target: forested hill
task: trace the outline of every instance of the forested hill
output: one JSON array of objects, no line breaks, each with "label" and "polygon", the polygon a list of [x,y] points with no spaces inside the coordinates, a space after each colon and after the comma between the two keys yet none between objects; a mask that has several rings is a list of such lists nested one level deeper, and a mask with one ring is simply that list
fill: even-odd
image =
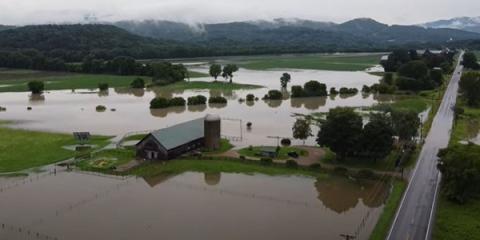
[{"label": "forested hill", "polygon": [[[366,18],[359,18],[339,24],[328,22],[318,22],[306,20],[290,20],[278,19],[271,21],[237,22],[230,23],[189,25],[175,22],[150,20],[137,22],[133,21],[121,21],[113,24],[136,34],[159,39],[168,39],[191,43],[197,43],[214,45],[228,43],[228,41],[237,42],[243,45],[250,44],[254,46],[259,43],[269,43],[273,45],[300,45],[309,41],[321,48],[334,47],[347,49],[353,47],[375,45],[381,48],[416,43],[422,44],[427,43],[441,44],[453,40],[480,39],[480,34],[454,29],[435,29],[416,26],[388,25]],[[359,43],[351,43],[352,39]]]},{"label": "forested hill", "polygon": [[203,49],[192,45],[180,44],[173,41],[152,39],[132,34],[127,31],[111,25],[106,25],[94,24],[92,25],[41,25],[21,27],[0,31],[0,50],[6,51],[10,51],[30,49],[35,49],[42,52],[49,57],[58,57],[68,61],[80,61],[87,55],[92,54],[99,58],[110,59],[116,56],[131,56],[137,58],[157,58],[180,57],[186,57],[202,55],[206,54]]}]

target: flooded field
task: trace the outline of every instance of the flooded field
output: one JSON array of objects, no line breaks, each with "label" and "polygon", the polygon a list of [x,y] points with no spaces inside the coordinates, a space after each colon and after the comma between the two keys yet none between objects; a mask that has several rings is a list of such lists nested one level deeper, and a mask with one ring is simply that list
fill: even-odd
[{"label": "flooded field", "polygon": [[[339,239],[339,235],[343,233],[354,234],[359,233],[359,239],[367,239],[377,220],[389,191],[388,185],[380,182],[360,182],[332,176],[319,179],[300,177],[230,174],[219,173],[213,174],[194,173],[190,172],[174,176],[160,176],[148,179],[138,178],[120,178],[99,176],[78,172],[67,172],[58,170],[57,174],[39,178],[7,180],[0,178],[0,212],[0,239],[67,239],[71,240],[98,239],[269,239]],[[14,187],[3,188],[9,185]]]},{"label": "flooded field", "polygon": [[[122,89],[110,89],[108,95],[85,91],[53,91],[45,93],[41,96],[33,96],[28,93],[0,93],[0,105],[8,110],[0,113],[0,120],[8,120],[18,122],[12,127],[70,133],[76,131],[88,131],[95,134],[110,135],[119,135],[132,132],[158,129],[195,118],[203,117],[208,113],[219,114],[224,120],[222,124],[222,135],[236,140],[235,145],[240,146],[277,144],[267,137],[271,135],[286,137],[291,137],[291,129],[295,119],[292,115],[297,113],[302,114],[309,114],[314,112],[323,111],[339,106],[350,106],[354,107],[369,106],[378,102],[373,95],[365,96],[358,94],[354,96],[344,96],[317,98],[293,99],[287,98],[282,101],[266,101],[260,100],[253,103],[238,102],[250,92],[261,99],[271,89],[280,89],[280,83],[279,78],[284,71],[255,71],[242,69],[234,76],[234,82],[261,85],[267,87],[262,89],[229,91],[203,90],[167,91],[160,89],[134,91]],[[326,83],[328,87],[355,87],[360,89],[364,85],[370,85],[378,81],[379,77],[362,72],[346,72],[303,70],[288,70],[292,75],[291,85],[303,85],[306,81],[315,80]],[[180,96],[185,98],[199,94],[207,96],[216,95],[223,95],[229,99],[228,105],[216,105],[172,108],[159,110],[149,110],[149,103],[154,96],[173,97]],[[107,112],[97,112],[95,109],[97,105],[107,106]],[[253,126],[251,130],[244,129],[247,122],[252,122]],[[211,78],[199,78],[194,81],[211,81]],[[197,67],[193,70],[205,72],[207,68]],[[313,136],[306,144],[314,144]],[[28,111],[26,106],[32,106],[32,110]]]}]

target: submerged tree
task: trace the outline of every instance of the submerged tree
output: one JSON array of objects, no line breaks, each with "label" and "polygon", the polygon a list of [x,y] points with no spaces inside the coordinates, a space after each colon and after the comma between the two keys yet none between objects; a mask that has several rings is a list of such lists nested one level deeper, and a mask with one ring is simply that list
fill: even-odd
[{"label": "submerged tree", "polygon": [[280,79],[281,83],[281,87],[283,88],[287,88],[287,86],[291,79],[291,75],[288,73],[283,73],[282,77]]},{"label": "submerged tree", "polygon": [[222,75],[225,79],[229,79],[230,83],[234,82],[233,81],[233,73],[237,72],[239,69],[237,65],[233,64],[227,64],[229,65],[224,66]]},{"label": "submerged tree", "polygon": [[39,94],[43,92],[44,90],[44,83],[41,81],[32,81],[28,83],[28,88],[32,93],[33,94]]},{"label": "submerged tree", "polygon": [[217,81],[218,75],[219,77],[222,72],[222,66],[218,64],[212,64],[210,67],[209,72],[210,76],[214,78],[215,80],[216,81]]},{"label": "submerged tree", "polygon": [[312,133],[310,121],[306,119],[300,118],[298,118],[295,122],[292,128],[293,133],[293,137],[296,139],[299,139],[303,141],[303,144],[305,144],[305,141],[308,137],[313,136]]}]

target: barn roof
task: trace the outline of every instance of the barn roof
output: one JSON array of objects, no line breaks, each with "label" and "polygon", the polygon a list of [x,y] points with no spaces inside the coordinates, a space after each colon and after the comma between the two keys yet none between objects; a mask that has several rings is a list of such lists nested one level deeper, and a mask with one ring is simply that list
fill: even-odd
[{"label": "barn roof", "polygon": [[168,150],[170,150],[192,141],[199,139],[204,137],[204,118],[201,118],[189,121],[166,128],[157,130],[151,133],[152,136]]}]

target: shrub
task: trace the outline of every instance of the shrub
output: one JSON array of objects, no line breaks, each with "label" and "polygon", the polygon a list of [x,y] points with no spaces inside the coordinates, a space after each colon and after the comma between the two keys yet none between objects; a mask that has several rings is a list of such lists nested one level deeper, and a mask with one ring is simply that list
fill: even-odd
[{"label": "shrub", "polygon": [[358,89],[354,88],[348,88],[342,87],[341,89],[340,87],[339,93],[343,95],[350,94],[348,95],[352,94],[356,94],[358,93]]},{"label": "shrub", "polygon": [[335,87],[331,87],[333,88],[330,88],[330,95],[337,95],[338,93],[338,92]]},{"label": "shrub", "polygon": [[165,108],[169,107],[169,103],[168,99],[160,97],[158,97],[153,99],[152,99],[150,103],[150,108],[152,109],[156,109]]},{"label": "shrub", "polygon": [[363,85],[362,90],[363,93],[370,93],[371,92],[371,88],[369,86],[365,85]]},{"label": "shrub", "polygon": [[0,112],[8,110],[4,107],[1,107],[0,105]]},{"label": "shrub", "polygon": [[187,101],[183,98],[181,97],[175,97],[173,98],[168,101],[168,105],[171,106],[185,106],[186,102]]},{"label": "shrub", "polygon": [[373,179],[375,178],[375,174],[372,170],[368,169],[360,169],[362,170],[358,171],[357,175],[359,178],[368,179]]},{"label": "shrub", "polygon": [[211,104],[225,104],[227,103],[227,99],[221,96],[212,96],[214,97],[210,97],[208,101]]},{"label": "shrub", "polygon": [[281,100],[283,97],[283,95],[280,91],[276,90],[270,90],[267,95],[265,95],[264,99],[273,100]]},{"label": "shrub", "polygon": [[284,146],[290,146],[291,144],[291,140],[287,138],[285,138],[281,140],[281,145]]},{"label": "shrub", "polygon": [[249,121],[246,125],[249,130],[251,128],[253,124],[250,122]]},{"label": "shrub", "polygon": [[188,100],[188,105],[202,105],[206,104],[207,100],[207,98],[206,97],[201,95],[196,95],[198,96],[189,97]]},{"label": "shrub", "polygon": [[305,97],[306,95],[302,87],[303,86],[292,86],[291,89],[291,96],[292,98],[296,98]]},{"label": "shrub", "polygon": [[248,94],[246,97],[246,101],[249,101],[250,102],[255,100],[255,96],[252,94]]},{"label": "shrub", "polygon": [[102,91],[107,91],[109,89],[109,85],[106,83],[99,83],[98,86],[99,90]]},{"label": "shrub", "polygon": [[132,88],[141,89],[143,89],[145,86],[145,81],[141,78],[137,78],[133,80],[130,85]]},{"label": "shrub", "polygon": [[102,112],[106,111],[107,108],[106,107],[102,105],[98,105],[97,107],[96,105],[96,111],[98,112]]},{"label": "shrub", "polygon": [[287,166],[285,167],[292,168],[296,168],[298,167],[298,163],[294,160],[287,160],[285,164]]},{"label": "shrub", "polygon": [[44,90],[44,83],[40,81],[30,81],[32,82],[28,82],[28,88],[32,93],[33,94],[39,94],[43,92]]},{"label": "shrub", "polygon": [[273,160],[270,158],[261,158],[260,161],[261,164],[265,165],[269,165],[273,163]]}]

